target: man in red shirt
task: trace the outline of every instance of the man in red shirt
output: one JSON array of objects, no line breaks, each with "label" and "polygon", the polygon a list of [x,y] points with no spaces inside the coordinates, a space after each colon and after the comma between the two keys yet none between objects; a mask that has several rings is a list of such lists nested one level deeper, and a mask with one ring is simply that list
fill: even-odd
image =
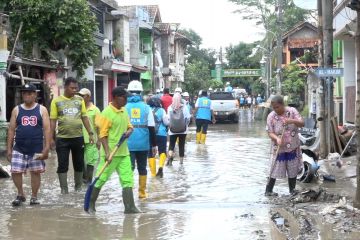
[{"label": "man in red shirt", "polygon": [[168,108],[172,103],[172,98],[169,93],[169,88],[164,88],[163,92],[163,96],[161,98],[161,102],[162,106],[165,110],[167,113]]}]

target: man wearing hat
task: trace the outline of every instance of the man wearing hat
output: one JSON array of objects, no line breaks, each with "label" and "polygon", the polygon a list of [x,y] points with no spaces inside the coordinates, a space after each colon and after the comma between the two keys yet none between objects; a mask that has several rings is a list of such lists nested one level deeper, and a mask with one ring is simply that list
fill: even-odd
[{"label": "man wearing hat", "polygon": [[31,175],[31,181],[32,195],[30,201],[30,205],[39,204],[37,196],[41,180],[40,173],[45,172],[45,162],[44,160],[48,158],[48,154],[50,147],[50,139],[51,137],[49,115],[47,109],[36,102],[37,94],[37,90],[35,86],[31,84],[26,84],[21,88],[21,92],[23,103],[15,107],[12,111],[8,133],[7,148],[7,158],[11,163],[11,172],[13,181],[18,191],[16,199],[12,203],[13,206],[19,206],[26,200],[22,184],[23,178],[21,176],[29,170]]},{"label": "man wearing hat", "polygon": [[100,112],[99,108],[94,105],[91,101],[91,92],[88,88],[83,88],[79,91],[79,95],[83,97],[87,113],[90,123],[91,131],[94,132],[94,142],[97,144],[91,144],[89,140],[89,136],[87,132],[85,127],[83,125],[84,147],[84,159],[85,165],[83,177],[85,183],[91,183],[93,175],[94,167],[97,162],[99,158],[99,153],[98,149],[100,148],[100,142],[98,139],[98,130],[95,124],[96,119],[100,116]]}]

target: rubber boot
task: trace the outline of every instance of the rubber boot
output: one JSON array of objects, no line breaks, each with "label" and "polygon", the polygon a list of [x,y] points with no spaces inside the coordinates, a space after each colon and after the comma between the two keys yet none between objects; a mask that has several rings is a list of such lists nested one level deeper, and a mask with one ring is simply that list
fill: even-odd
[{"label": "rubber boot", "polygon": [[156,159],[154,158],[148,158],[149,166],[152,178],[153,177],[157,176],[156,175]]},{"label": "rubber boot", "polygon": [[156,175],[158,177],[163,178],[163,169],[166,159],[166,155],[165,153],[161,153],[160,155],[159,162],[159,167],[158,171]]},{"label": "rubber boot", "polygon": [[58,176],[61,190],[61,194],[68,194],[68,188],[67,177],[67,173],[58,173]]},{"label": "rubber boot", "polygon": [[90,184],[92,181],[94,169],[94,166],[90,165],[87,165],[86,172],[87,179],[87,183]]},{"label": "rubber boot", "polygon": [[183,163],[184,157],[180,157],[179,159],[181,166]]},{"label": "rubber boot", "polygon": [[274,192],[273,191],[273,190],[276,180],[275,178],[270,178],[268,184],[266,186],[265,196],[277,196],[278,194]]},{"label": "rubber boot", "polygon": [[202,144],[205,144],[206,138],[206,134],[203,134],[202,132],[201,137],[200,143]]},{"label": "rubber boot", "polygon": [[296,177],[294,178],[288,178],[289,189],[289,193],[294,196],[295,195],[299,192],[296,190],[295,191],[296,183]]},{"label": "rubber boot", "polygon": [[197,132],[199,133],[196,133],[196,144],[200,144],[201,138],[201,132]]},{"label": "rubber boot", "polygon": [[174,151],[173,153],[173,151],[169,151],[168,156],[167,166],[172,166],[173,158]]},{"label": "rubber boot", "polygon": [[96,212],[95,205],[97,199],[100,192],[101,188],[98,188],[94,187],[91,194],[89,206],[89,212]]},{"label": "rubber boot", "polygon": [[142,199],[146,198],[147,197],[146,188],[147,179],[147,175],[139,175],[139,198]]},{"label": "rubber boot", "polygon": [[77,192],[81,191],[82,184],[83,178],[83,172],[76,172],[75,170],[74,174],[75,190]]},{"label": "rubber boot", "polygon": [[123,201],[125,209],[124,212],[126,214],[137,213],[141,213],[141,211],[136,207],[134,202],[133,191],[131,187],[126,187],[128,188],[123,188],[122,193]]}]

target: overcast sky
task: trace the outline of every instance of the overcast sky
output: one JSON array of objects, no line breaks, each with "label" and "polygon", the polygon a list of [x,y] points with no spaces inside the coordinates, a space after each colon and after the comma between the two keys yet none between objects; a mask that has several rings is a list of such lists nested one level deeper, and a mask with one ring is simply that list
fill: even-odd
[{"label": "overcast sky", "polygon": [[163,22],[168,22],[181,23],[180,28],[191,28],[201,36],[203,40],[203,47],[219,49],[221,45],[224,49],[224,47],[241,42],[251,42],[263,38],[262,29],[251,22],[242,20],[240,15],[231,11],[238,9],[236,5],[226,0],[117,0],[120,6],[123,5],[159,5],[161,17]]}]

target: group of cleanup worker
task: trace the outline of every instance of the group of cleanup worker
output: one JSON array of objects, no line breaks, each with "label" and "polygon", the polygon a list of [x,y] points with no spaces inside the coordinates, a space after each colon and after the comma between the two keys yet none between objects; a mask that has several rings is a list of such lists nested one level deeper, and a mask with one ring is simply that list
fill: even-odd
[{"label": "group of cleanup worker", "polygon": [[[211,101],[206,90],[200,92],[195,104],[191,106],[188,93],[182,93],[181,88],[176,88],[172,97],[168,88],[164,88],[163,93],[158,93],[144,100],[142,95],[143,87],[140,81],[134,80],[130,82],[127,88],[119,87],[112,89],[112,102],[101,111],[91,102],[92,92],[86,88],[79,89],[77,80],[71,76],[64,80],[64,93],[52,100],[49,114],[45,107],[37,103],[37,87],[31,84],[26,84],[22,87],[21,92],[23,103],[15,107],[12,111],[8,133],[7,150],[7,158],[10,163],[12,179],[17,189],[16,199],[12,202],[12,206],[20,206],[27,200],[23,188],[23,174],[29,171],[31,175],[31,193],[30,205],[40,204],[38,193],[41,183],[41,173],[45,172],[45,163],[51,148],[56,148],[58,165],[57,170],[61,194],[68,194],[68,172],[70,152],[72,157],[75,191],[81,191],[83,183],[90,184],[93,180],[93,172],[98,178],[91,193],[89,212],[96,212],[95,203],[103,186],[114,172],[117,172],[121,186],[125,213],[137,213],[141,211],[135,206],[133,191],[134,182],[133,171],[137,167],[139,178],[138,197],[144,200],[147,196],[147,162],[152,177],[164,177],[164,164],[171,166],[175,156],[174,151],[176,143],[178,144],[180,165],[184,162],[185,145],[189,124],[193,115],[196,123],[196,144],[205,144],[208,125],[215,122]],[[121,145],[117,145],[122,137],[126,139]]]}]

